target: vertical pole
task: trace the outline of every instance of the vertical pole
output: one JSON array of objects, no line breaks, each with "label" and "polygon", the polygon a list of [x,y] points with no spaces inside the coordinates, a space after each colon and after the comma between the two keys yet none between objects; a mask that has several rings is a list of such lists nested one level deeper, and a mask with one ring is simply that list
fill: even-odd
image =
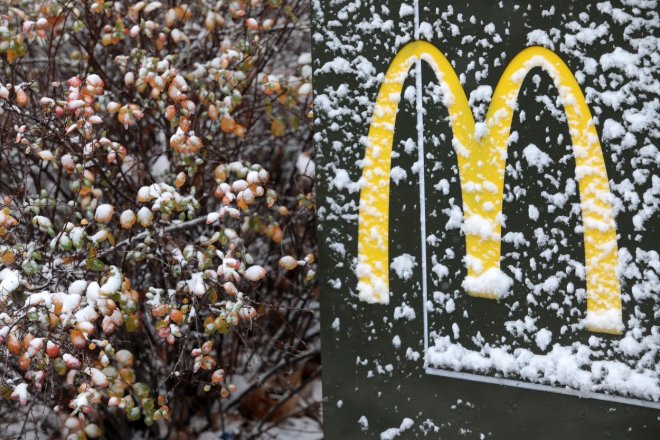
[{"label": "vertical pole", "polygon": [[[416,60],[416,107],[417,121],[416,125],[417,135],[418,163],[420,211],[421,258],[422,280],[423,312],[424,340],[424,368],[427,368],[428,334],[427,299],[428,298],[427,283],[427,257],[426,238],[425,173],[424,140],[423,109],[423,102],[422,63],[422,59]],[[414,18],[414,36],[415,40],[419,40],[420,20],[419,0],[414,0],[414,7],[415,11]]]}]

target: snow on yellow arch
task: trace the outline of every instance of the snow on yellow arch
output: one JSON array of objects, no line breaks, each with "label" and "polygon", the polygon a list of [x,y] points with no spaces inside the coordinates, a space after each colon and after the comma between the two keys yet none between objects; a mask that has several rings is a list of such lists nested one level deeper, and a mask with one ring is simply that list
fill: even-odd
[{"label": "snow on yellow arch", "polygon": [[469,295],[494,299],[501,297],[510,289],[511,280],[500,270],[501,244],[501,216],[507,147],[516,100],[525,77],[532,68],[541,67],[549,74],[559,92],[567,118],[573,146],[582,209],[587,285],[587,328],[592,331],[619,334],[623,329],[619,280],[616,273],[618,248],[607,174],[598,135],[581,89],[568,67],[556,54],[542,47],[528,47],[518,54],[506,68],[494,92],[485,122],[476,125],[465,93],[453,68],[444,55],[432,44],[422,41],[408,43],[398,52],[388,69],[378,94],[373,114],[363,166],[359,213],[358,258],[358,287],[360,299],[372,303],[389,303],[389,252],[388,248],[391,157],[396,118],[404,82],[412,65],[420,59],[431,65],[442,86],[444,103],[448,110],[458,163],[462,194],[467,255],[465,259],[468,272],[463,284]]}]

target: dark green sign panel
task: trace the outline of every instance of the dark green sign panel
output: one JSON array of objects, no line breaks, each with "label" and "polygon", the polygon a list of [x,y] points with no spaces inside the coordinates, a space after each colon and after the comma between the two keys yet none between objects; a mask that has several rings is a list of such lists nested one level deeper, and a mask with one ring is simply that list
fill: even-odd
[{"label": "dark green sign panel", "polygon": [[660,105],[660,23],[656,1],[546,2],[528,4],[505,1],[319,1],[313,1],[318,189],[326,439],[417,438],[660,439],[660,244],[658,240]]}]

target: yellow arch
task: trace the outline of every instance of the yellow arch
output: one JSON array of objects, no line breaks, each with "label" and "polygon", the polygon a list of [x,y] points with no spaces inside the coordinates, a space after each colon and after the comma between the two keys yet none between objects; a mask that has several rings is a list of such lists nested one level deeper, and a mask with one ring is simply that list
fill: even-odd
[{"label": "yellow arch", "polygon": [[508,139],[517,97],[526,75],[532,68],[541,67],[552,77],[563,104],[571,134],[582,208],[587,285],[587,328],[592,331],[618,334],[623,330],[619,280],[616,273],[618,248],[607,174],[598,135],[581,89],[568,67],[556,54],[542,47],[529,47],[517,55],[506,68],[496,88],[479,139],[475,134],[475,122],[464,91],[454,70],[444,55],[429,42],[415,41],[404,46],[395,57],[387,71],[376,100],[363,164],[362,187],[360,196],[358,246],[358,287],[360,299],[374,303],[389,303],[389,253],[388,246],[391,155],[396,120],[403,84],[413,63],[420,59],[426,61],[434,70],[443,88],[443,99],[449,113],[458,163],[462,194],[466,242],[468,274],[463,284],[470,295],[492,299],[501,297],[501,288],[510,288],[510,280],[500,271],[502,202]]}]

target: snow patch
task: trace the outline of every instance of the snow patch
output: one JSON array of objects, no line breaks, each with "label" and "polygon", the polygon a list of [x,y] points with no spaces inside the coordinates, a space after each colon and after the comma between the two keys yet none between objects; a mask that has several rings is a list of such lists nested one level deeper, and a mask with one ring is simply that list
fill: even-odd
[{"label": "snow patch", "polygon": [[410,279],[413,275],[413,270],[417,265],[415,257],[411,255],[406,253],[394,258],[391,264],[391,269],[395,271],[397,275],[400,279],[406,280]]},{"label": "snow patch", "polygon": [[495,297],[499,299],[507,296],[510,292],[513,281],[511,278],[499,269],[492,268],[477,276],[467,276],[463,282],[463,287],[465,290],[474,294],[481,294]]}]

